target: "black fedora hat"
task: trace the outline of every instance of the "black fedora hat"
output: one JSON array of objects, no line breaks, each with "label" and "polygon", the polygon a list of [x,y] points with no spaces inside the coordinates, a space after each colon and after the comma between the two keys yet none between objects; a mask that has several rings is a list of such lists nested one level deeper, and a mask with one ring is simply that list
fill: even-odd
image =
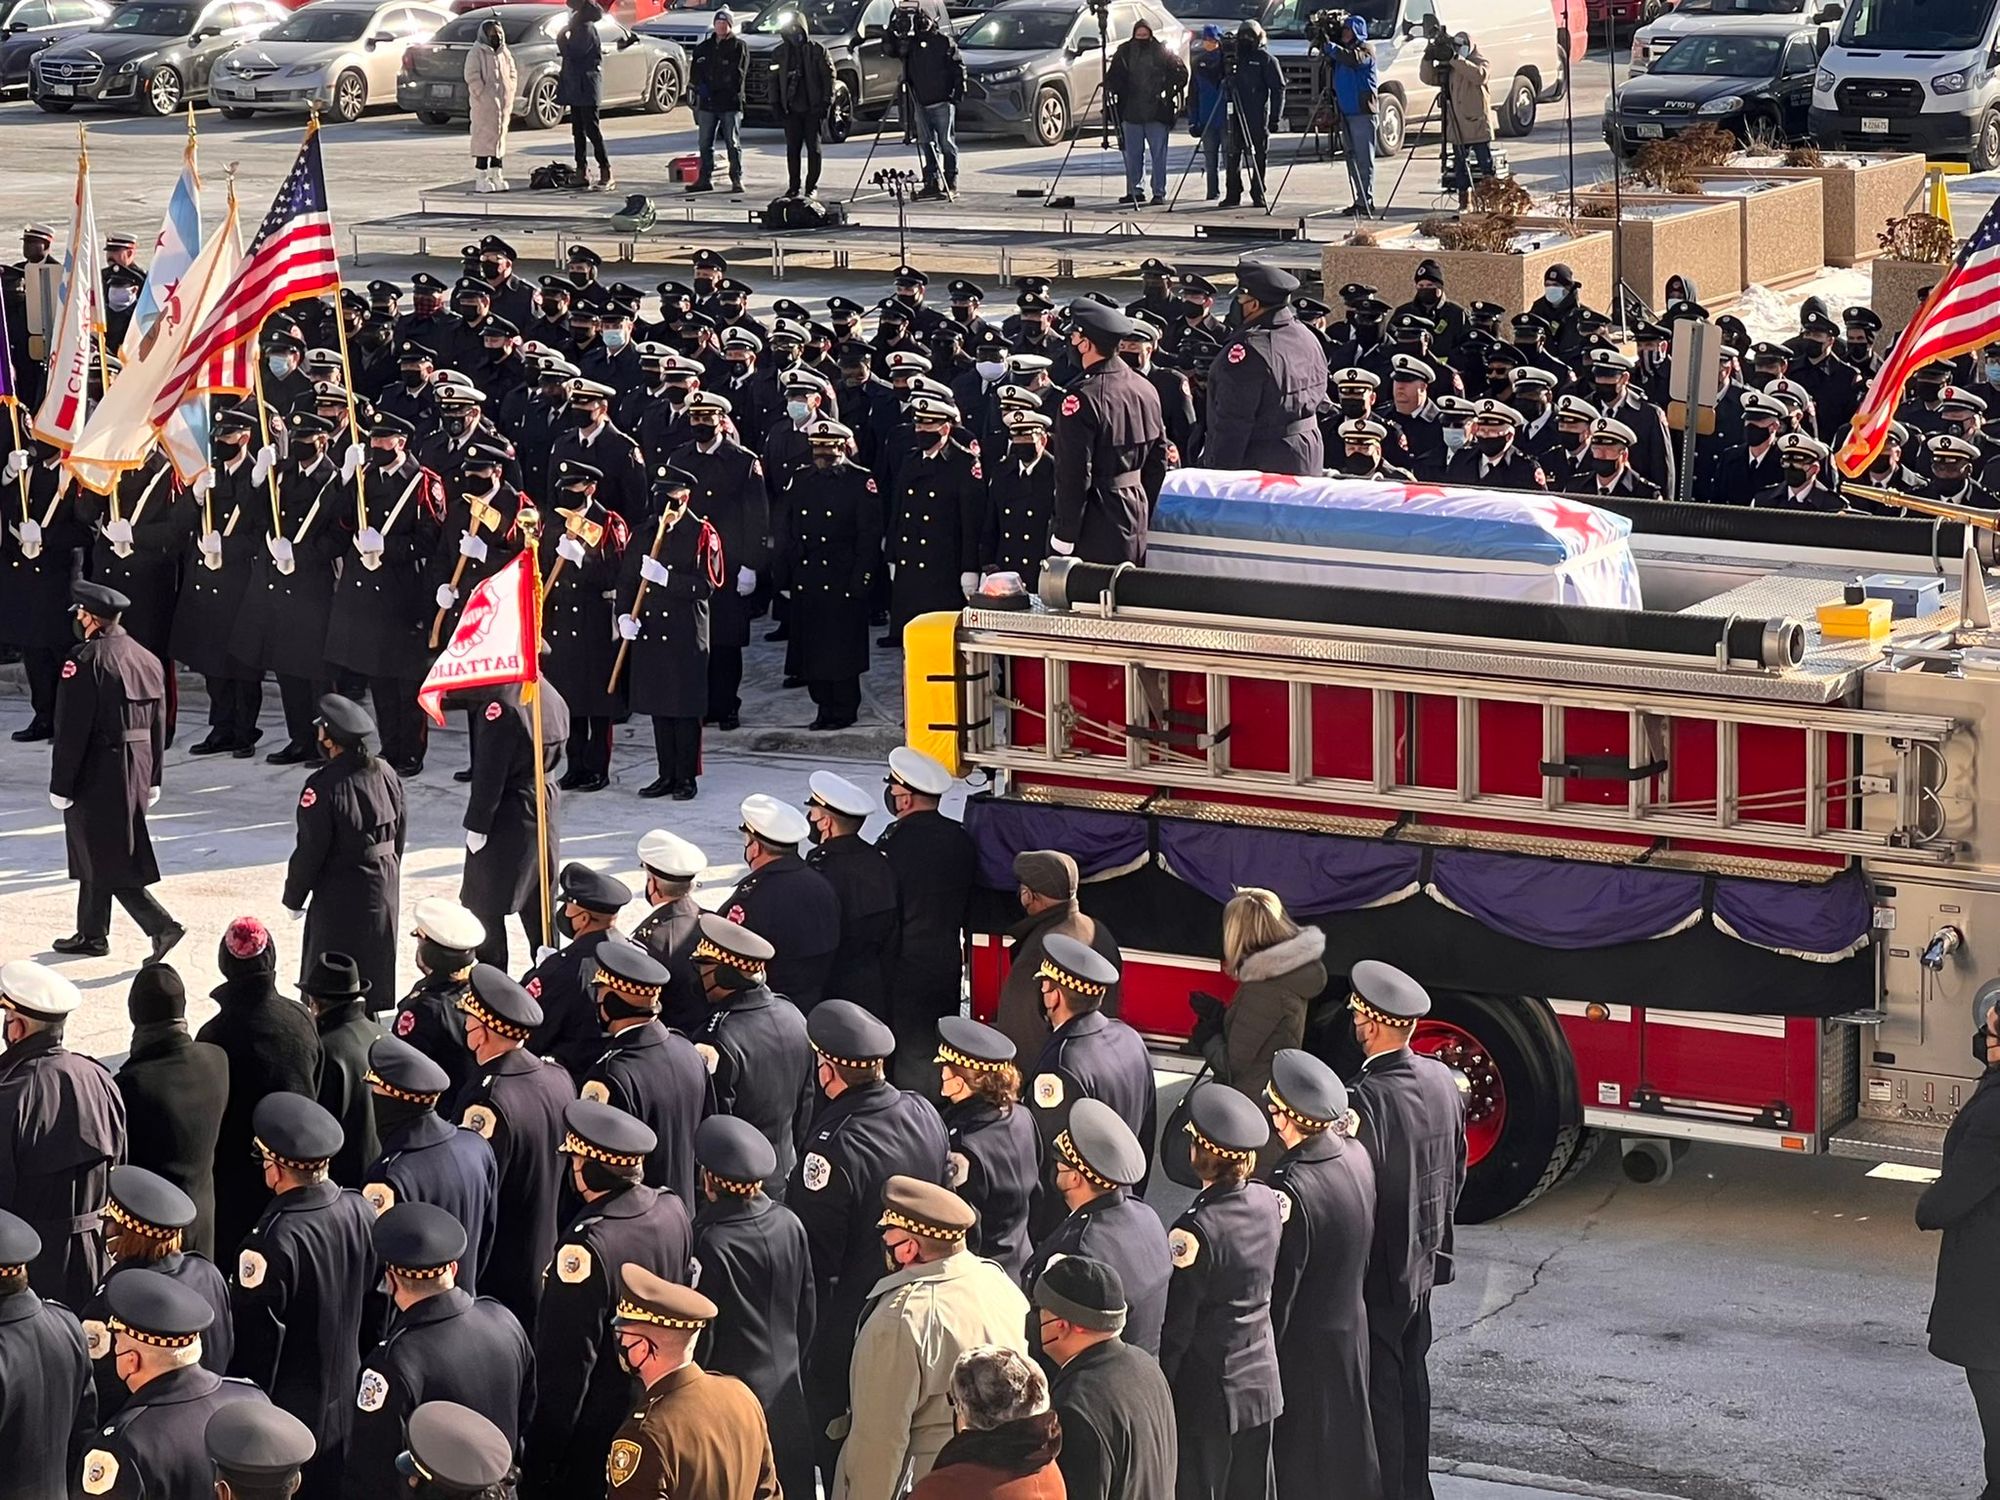
[{"label": "black fedora hat", "polygon": [[357,998],[367,993],[371,982],[361,977],[355,959],[344,953],[328,951],[315,956],[299,987],[302,994],[317,1000],[343,1000]]}]

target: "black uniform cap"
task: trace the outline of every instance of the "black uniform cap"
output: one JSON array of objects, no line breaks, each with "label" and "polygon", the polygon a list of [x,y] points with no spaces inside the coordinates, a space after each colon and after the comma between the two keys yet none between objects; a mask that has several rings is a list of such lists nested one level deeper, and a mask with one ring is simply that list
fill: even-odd
[{"label": "black uniform cap", "polygon": [[692,258],[692,263],[696,268],[726,270],[728,265],[726,257],[713,249],[702,249],[695,252]]},{"label": "black uniform cap", "polygon": [[526,1040],[543,1021],[544,1013],[535,997],[502,970],[490,964],[476,963],[470,971],[467,992],[456,1002],[459,1010],[476,1018],[488,1029],[512,1040]]},{"label": "black uniform cap", "polygon": [[569,265],[580,264],[595,266],[602,266],[602,255],[586,246],[572,245],[565,254],[564,263]]},{"label": "black uniform cap", "polygon": [[414,425],[406,419],[392,412],[377,410],[369,421],[367,430],[370,436],[412,436],[415,431]]},{"label": "black uniform cap", "polygon": [[776,1153],[769,1141],[755,1125],[734,1116],[714,1115],[699,1124],[694,1139],[695,1162],[725,1185],[746,1192],[771,1177],[777,1169]]},{"label": "black uniform cap", "polygon": [[1087,945],[1065,935],[1053,934],[1044,941],[1044,957],[1038,974],[1079,995],[1102,997],[1119,978],[1119,970],[1111,961]]},{"label": "black uniform cap", "polygon": [[27,1222],[11,1212],[0,1210],[0,1271],[12,1272],[23,1270],[40,1256],[42,1244],[39,1234]]},{"label": "black uniform cap", "polygon": [[558,877],[558,889],[563,900],[599,914],[614,915],[633,899],[633,893],[625,883],[610,875],[595,871],[577,861],[564,865]]},{"label": "black uniform cap", "polygon": [[1412,1026],[1432,1009],[1430,997],[1422,985],[1398,968],[1378,960],[1362,960],[1355,964],[1350,975],[1350,985],[1353,992],[1352,1006],[1366,1017],[1393,1025]]},{"label": "black uniform cap", "polygon": [[611,990],[622,999],[641,1004],[658,1004],[660,990],[671,978],[668,969],[643,948],[623,937],[604,941],[597,947],[591,985]]},{"label": "black uniform cap", "polygon": [[402,288],[398,285],[385,279],[375,279],[367,283],[367,290],[373,300],[393,301],[401,298]]},{"label": "black uniform cap", "polygon": [[1882,320],[1872,309],[1864,306],[1847,307],[1842,314],[1842,320],[1847,327],[1860,329],[1872,334],[1879,332],[1882,326]]},{"label": "black uniform cap", "polygon": [[1124,1285],[1115,1266],[1083,1256],[1061,1256],[1046,1266],[1036,1281],[1032,1299],[1036,1307],[1052,1313],[1083,1329],[1118,1334],[1126,1324],[1128,1309]]},{"label": "black uniform cap", "polygon": [[398,1459],[398,1469],[406,1478],[413,1477],[449,1490],[475,1493],[500,1484],[513,1469],[513,1450],[507,1438],[491,1420],[471,1409],[453,1402],[431,1401],[418,1406],[408,1417],[405,1436],[406,1450]]},{"label": "black uniform cap", "polygon": [[565,1105],[564,1116],[566,1134],[560,1148],[562,1152],[621,1166],[639,1165],[658,1145],[656,1133],[636,1117],[607,1103],[580,1099]]},{"label": "black uniform cap", "polygon": [[374,1221],[371,1230],[374,1252],[387,1268],[412,1279],[432,1279],[442,1275],[450,1264],[461,1259],[469,1242],[466,1231],[449,1211],[432,1203],[412,1201],[393,1204]]},{"label": "black uniform cap", "polygon": [[419,272],[411,278],[412,291],[443,292],[448,289],[442,280],[426,272]]},{"label": "black uniform cap", "polygon": [[1239,1160],[1247,1159],[1266,1144],[1270,1137],[1270,1124],[1263,1111],[1246,1095],[1226,1085],[1210,1083],[1196,1087],[1189,1101],[1188,1132],[1198,1143],[1218,1155]]},{"label": "black uniform cap", "polygon": [[1284,1048],[1274,1054],[1265,1096],[1273,1105],[1296,1122],[1312,1129],[1325,1129],[1346,1116],[1349,1107],[1348,1090],[1338,1076],[1323,1060],[1299,1048]]},{"label": "black uniform cap", "polygon": [[110,1315],[107,1321],[111,1328],[143,1344],[164,1348],[181,1348],[190,1345],[214,1322],[214,1310],[203,1295],[171,1276],[150,1269],[133,1268],[107,1280],[103,1293]]},{"label": "black uniform cap", "polygon": [[1208,279],[1196,274],[1189,273],[1182,276],[1180,282],[1182,292],[1187,295],[1213,297],[1216,293],[1216,288]]},{"label": "black uniform cap", "polygon": [[1270,263],[1256,260],[1243,260],[1236,266],[1236,278],[1239,287],[1266,305],[1279,304],[1287,300],[1300,286],[1299,279],[1290,272]]},{"label": "black uniform cap", "polygon": [[1066,311],[1073,324],[1100,346],[1112,347],[1118,339],[1128,336],[1132,329],[1132,320],[1123,314],[1090,298],[1078,298],[1069,303]]},{"label": "black uniform cap", "polygon": [[777,951],[772,943],[743,925],[712,913],[703,913],[698,920],[698,938],[691,955],[694,962],[719,964],[751,973],[761,973]]},{"label": "black uniform cap", "polygon": [[850,298],[842,296],[836,296],[828,299],[827,306],[829,314],[837,319],[846,316],[859,317],[865,310],[862,305]]},{"label": "black uniform cap", "polygon": [[397,1037],[387,1036],[375,1039],[369,1046],[366,1081],[380,1088],[390,1097],[412,1103],[434,1103],[450,1085],[450,1079],[444,1068],[413,1046]]},{"label": "black uniform cap", "polygon": [[264,1402],[237,1401],[215,1411],[204,1428],[204,1446],[209,1459],[223,1477],[269,1482],[286,1480],[313,1458],[318,1448],[310,1428],[284,1408]]},{"label": "black uniform cap", "polygon": [[1139,268],[1142,278],[1149,277],[1175,278],[1179,274],[1176,267],[1156,257],[1146,259]]},{"label": "black uniform cap", "polygon": [[113,588],[86,580],[78,580],[72,583],[70,593],[72,605],[100,618],[112,618],[130,609],[133,604],[129,597]]},{"label": "black uniform cap", "polygon": [[336,694],[329,694],[320,698],[317,706],[320,721],[334,742],[350,747],[358,747],[375,740],[378,734],[378,727],[366,709],[346,697]]},{"label": "black uniform cap", "polygon": [[973,1071],[997,1071],[1014,1062],[1017,1050],[1012,1040],[997,1029],[966,1017],[947,1015],[938,1021],[940,1042],[933,1062]]},{"label": "black uniform cap", "polygon": [[556,462],[554,478],[558,484],[596,484],[603,479],[603,471],[594,466],[573,460],[563,459]]},{"label": "black uniform cap", "polygon": [[808,1036],[814,1050],[829,1061],[852,1067],[864,1067],[893,1055],[896,1043],[894,1034],[887,1025],[858,1005],[843,999],[823,1000],[807,1017]]},{"label": "black uniform cap", "polygon": [[112,1167],[109,1174],[107,1216],[121,1227],[164,1240],[192,1225],[198,1212],[192,1198],[169,1180],[145,1168],[127,1163]]},{"label": "black uniform cap", "polygon": [[407,339],[398,344],[397,357],[399,362],[435,361],[435,351],[413,340]]},{"label": "black uniform cap", "polygon": [[1136,1185],[1146,1174],[1146,1157],[1135,1133],[1110,1105],[1098,1099],[1080,1097],[1071,1108],[1067,1124],[1056,1138],[1057,1151],[1071,1168],[1080,1172],[1102,1190]]},{"label": "black uniform cap", "polygon": [[229,407],[218,413],[213,421],[217,431],[252,431],[257,426],[255,411],[242,407]]},{"label": "black uniform cap", "polygon": [[567,277],[551,274],[538,277],[539,284],[544,294],[560,294],[564,300],[568,300],[577,289]]},{"label": "black uniform cap", "polygon": [[461,470],[480,467],[503,468],[510,455],[507,450],[491,443],[475,442],[468,446],[460,458],[458,466]]},{"label": "black uniform cap", "polygon": [[253,1107],[253,1144],[264,1154],[288,1166],[301,1169],[323,1166],[339,1152],[346,1138],[337,1118],[315,1101],[293,1093],[268,1094]]}]

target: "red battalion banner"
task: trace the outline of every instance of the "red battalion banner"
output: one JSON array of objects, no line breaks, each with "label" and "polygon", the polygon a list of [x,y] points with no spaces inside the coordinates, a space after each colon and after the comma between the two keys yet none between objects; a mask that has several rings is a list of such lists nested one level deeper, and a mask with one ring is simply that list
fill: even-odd
[{"label": "red battalion banner", "polygon": [[450,692],[538,682],[538,579],[532,566],[533,552],[525,549],[497,573],[475,586],[448,643],[434,662],[417,695],[418,704],[437,725],[446,723],[440,699]]}]

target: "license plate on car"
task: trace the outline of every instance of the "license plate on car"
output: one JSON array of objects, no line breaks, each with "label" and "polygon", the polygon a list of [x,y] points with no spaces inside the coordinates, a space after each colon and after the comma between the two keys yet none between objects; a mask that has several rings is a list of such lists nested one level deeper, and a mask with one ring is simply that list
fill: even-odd
[{"label": "license plate on car", "polygon": [[73,97],[76,91],[74,85],[51,83],[44,86],[44,91],[51,97]]},{"label": "license plate on car", "polygon": [[1633,129],[1635,137],[1641,139],[1662,139],[1664,133],[1663,126],[1656,124],[1636,124]]},{"label": "license plate on car", "polygon": [[1886,135],[1889,130],[1889,122],[1887,118],[1879,117],[1862,117],[1860,124],[1861,131],[1867,134]]},{"label": "license plate on car", "polygon": [[429,86],[430,96],[434,98],[449,98],[452,94],[452,86],[447,83],[434,83]]}]

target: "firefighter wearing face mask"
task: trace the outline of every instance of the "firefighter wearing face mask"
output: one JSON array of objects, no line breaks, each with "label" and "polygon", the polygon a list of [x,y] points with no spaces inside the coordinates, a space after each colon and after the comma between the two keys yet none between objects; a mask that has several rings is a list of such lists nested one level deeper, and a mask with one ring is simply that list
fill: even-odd
[{"label": "firefighter wearing face mask", "polygon": [[593,498],[629,525],[645,515],[649,488],[645,460],[638,441],[613,424],[608,413],[616,392],[608,385],[580,378],[570,381],[567,390],[569,428],[557,435],[551,447],[546,494],[561,488],[557,475],[563,462],[582,464],[598,472]]},{"label": "firefighter wearing face mask", "polygon": [[886,549],[891,581],[891,633],[899,645],[903,628],[920,614],[958,609],[978,586],[979,543],[987,506],[986,482],[976,441],[959,426],[960,414],[947,400],[919,396],[909,407],[916,436],[897,464],[891,489]]},{"label": "firefighter wearing face mask", "polygon": [[842,424],[823,419],[807,429],[814,465],[787,484],[773,507],[775,534],[772,555],[775,586],[789,597],[791,646],[786,666],[805,682],[819,711],[810,728],[822,730],[848,727],[857,721],[860,699],[859,677],[869,666],[869,589],[883,534],[883,506],[876,479],[850,458],[854,435]]},{"label": "firefighter wearing face mask", "polygon": [[1047,451],[1051,419],[1039,411],[1015,409],[1004,412],[1002,419],[1007,438],[1003,455],[994,459],[988,475],[986,519],[979,549],[982,573],[1015,572],[1031,590],[1048,555],[1055,496],[1055,466]]},{"label": "firefighter wearing face mask", "polygon": [[[1815,439],[1803,433],[1794,432],[1781,436],[1776,444],[1780,467],[1780,481],[1752,495],[1749,503],[1758,509],[1832,512],[1842,509],[1840,498],[1820,481],[1830,457],[1829,450]],[[1957,444],[1962,440],[1946,437],[1936,443]],[[1940,456],[1934,444],[1933,460]]]},{"label": "firefighter wearing face mask", "polygon": [[1382,422],[1368,418],[1343,420],[1337,429],[1342,448],[1338,469],[1341,474],[1352,478],[1388,481],[1415,482],[1414,472],[1383,462],[1383,446],[1389,431]]},{"label": "firefighter wearing face mask", "polygon": [[1580,396],[1566,395],[1557,398],[1547,434],[1549,442],[1533,455],[1543,467],[1551,490],[1559,492],[1579,492],[1593,481],[1590,462],[1591,433],[1598,420],[1597,410]]},{"label": "firefighter wearing face mask", "polygon": [[1572,485],[1572,492],[1589,497],[1657,500],[1662,498],[1659,489],[1630,469],[1629,457],[1634,438],[1632,430],[1621,422],[1599,417],[1590,431],[1583,473],[1579,482]]},{"label": "firefighter wearing face mask", "polygon": [[523,484],[522,467],[512,452],[513,445],[484,414],[489,397],[483,389],[455,383],[433,386],[437,426],[412,444],[418,463],[438,474],[454,473],[474,444],[500,449],[509,455],[503,468],[507,483],[517,488]]},{"label": "firefighter wearing face mask", "polygon": [[1288,302],[1300,283],[1288,272],[1253,260],[1238,264],[1237,306],[1242,322],[1209,369],[1207,435],[1202,461],[1206,467],[1229,469],[1251,468],[1277,474],[1315,474],[1323,468],[1323,448],[1317,416],[1327,387],[1327,355],[1319,336],[1299,323]]},{"label": "firefighter wearing face mask", "polygon": [[411,339],[400,339],[395,342],[394,356],[397,373],[395,382],[385,386],[374,401],[377,409],[394,415],[410,423],[418,434],[427,435],[438,426],[437,397],[432,381],[435,370],[435,351],[429,346]]},{"label": "firefighter wearing face mask", "polygon": [[1446,462],[1443,473],[1445,482],[1491,489],[1546,490],[1549,482],[1539,462],[1516,447],[1515,438],[1522,424],[1520,416],[1511,406],[1490,398],[1473,403],[1473,411],[1465,426],[1466,441]]},{"label": "firefighter wearing face mask", "polygon": [[1629,460],[1634,470],[1664,493],[1674,493],[1675,459],[1664,411],[1631,386],[1636,361],[1616,349],[1594,349],[1589,356],[1588,364],[1593,398],[1603,416],[1621,423],[1635,433]]},{"label": "firefighter wearing face mask", "polygon": [[697,482],[691,498],[692,510],[713,526],[721,541],[728,576],[711,599],[706,720],[725,732],[738,728],[743,649],[749,643],[750,599],[758,585],[758,571],[768,567],[771,521],[765,465],[724,431],[722,424],[731,410],[728,399],[698,390],[687,399],[685,418],[692,440],[674,449],[667,461],[693,475]]},{"label": "firefighter wearing face mask", "polygon": [[826,990],[860,1005],[876,1016],[887,1019],[891,963],[900,923],[897,875],[882,850],[859,835],[878,801],[844,778],[821,770],[812,774],[806,812],[812,831],[807,863],[825,878],[839,900],[840,940],[827,971]]}]

